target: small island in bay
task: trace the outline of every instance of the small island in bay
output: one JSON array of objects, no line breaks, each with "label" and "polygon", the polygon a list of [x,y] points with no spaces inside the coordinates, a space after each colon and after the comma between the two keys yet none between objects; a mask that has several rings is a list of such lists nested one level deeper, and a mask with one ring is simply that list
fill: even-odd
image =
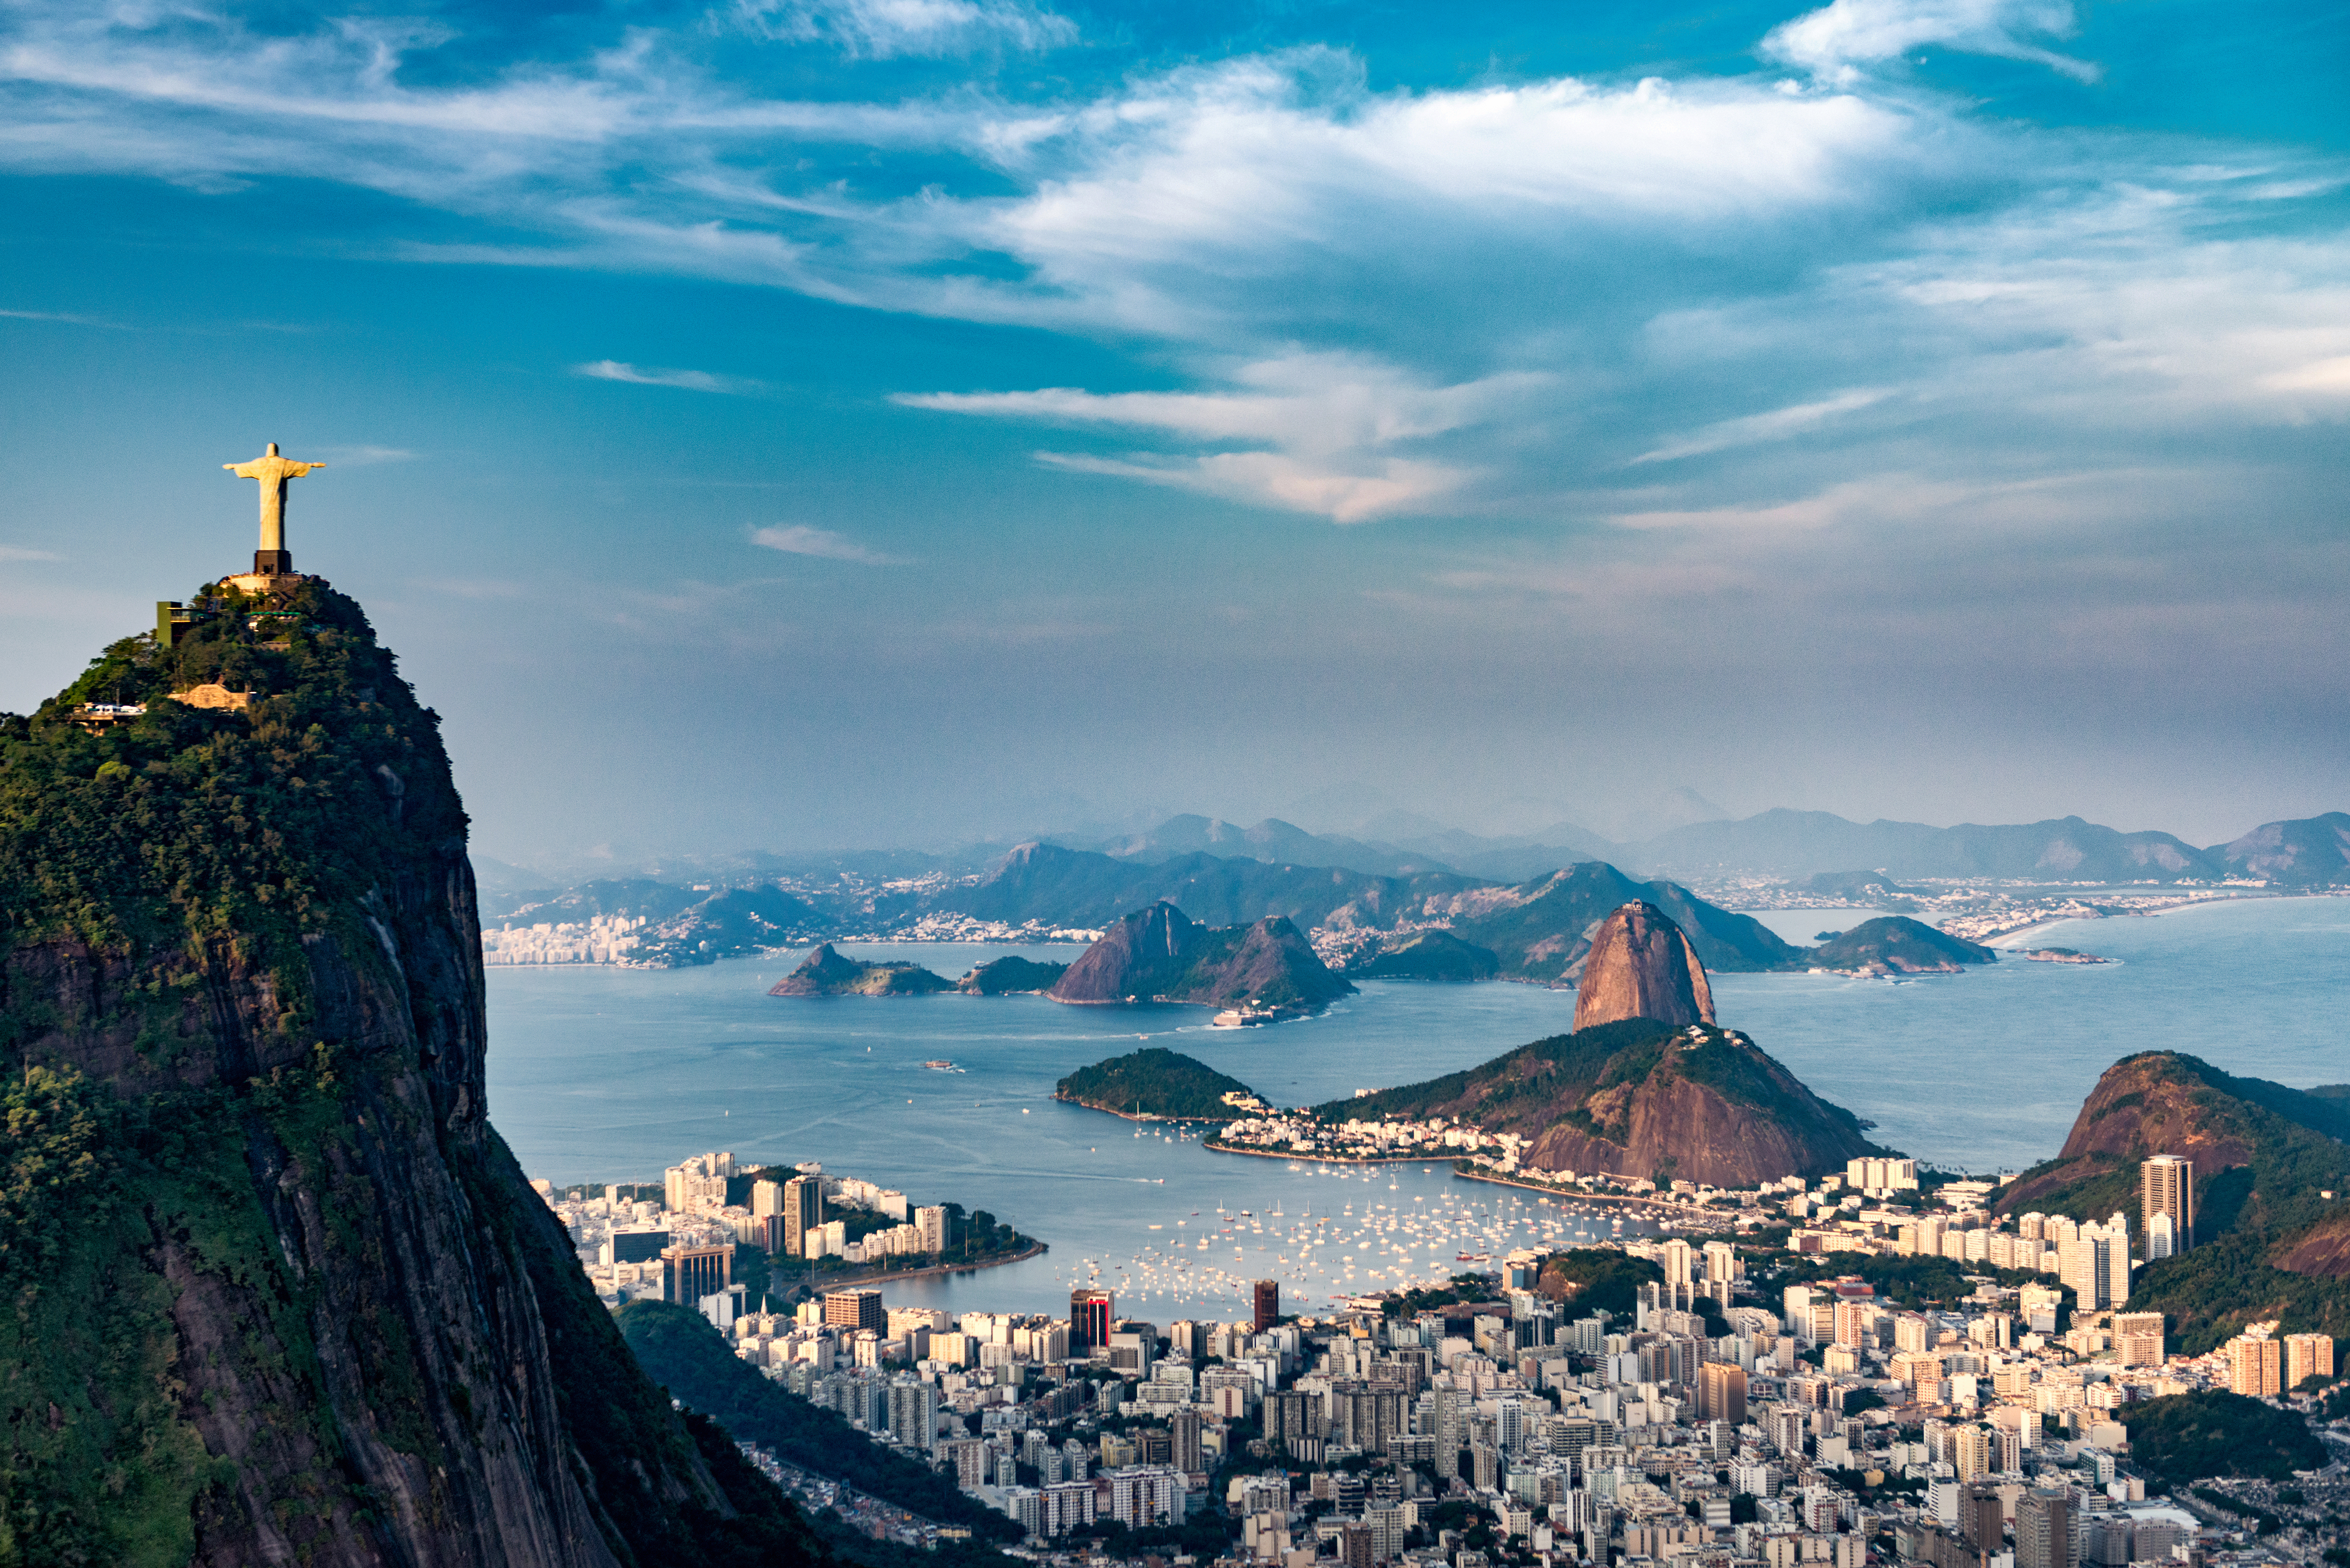
[{"label": "small island in bay", "polygon": [[1072,965],[1047,993],[1059,1002],[1081,1004],[1111,1005],[1147,1002],[1203,1004],[1240,1013],[1235,1023],[1296,1017],[1318,1011],[1357,987],[1325,965],[1295,925],[1286,918],[1268,918],[1248,925],[1210,929],[1163,899],[1117,922]]},{"label": "small island in bay", "polygon": [[957,988],[970,994],[987,995],[1044,992],[1052,990],[1070,967],[1065,963],[1032,961],[1016,955],[1008,955],[972,968],[960,981]]},{"label": "small island in bay", "polygon": [[2075,964],[2104,964],[2113,961],[2100,956],[2089,954],[2067,948],[2040,948],[2022,950],[2021,956],[2033,961]]},{"label": "small island in bay", "polygon": [[1130,1118],[1222,1122],[1266,1113],[1271,1107],[1247,1085],[1178,1052],[1153,1046],[1082,1068],[1057,1082],[1054,1098]]},{"label": "small island in bay", "polygon": [[1806,967],[1871,976],[1961,972],[1962,966],[1995,963],[1996,951],[1906,917],[1889,916],[1864,921],[1804,954]]},{"label": "small island in bay", "polygon": [[922,967],[908,962],[865,962],[840,955],[829,942],[819,946],[794,971],[771,989],[769,995],[798,997],[848,995],[884,996],[926,995],[955,989],[955,983]]}]

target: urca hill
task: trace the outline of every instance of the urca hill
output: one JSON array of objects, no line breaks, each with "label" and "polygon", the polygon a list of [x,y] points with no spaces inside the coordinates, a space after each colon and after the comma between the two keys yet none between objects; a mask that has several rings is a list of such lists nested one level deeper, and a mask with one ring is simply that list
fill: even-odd
[{"label": "urca hill", "polygon": [[0,1023],[13,1172],[0,1204],[0,1418],[10,1437],[0,1480],[12,1556],[29,1563],[593,1565],[811,1559],[806,1521],[707,1423],[684,1421],[639,1368],[578,1269],[570,1241],[485,1118],[484,982],[464,815],[438,732],[353,601],[274,558],[106,650],[79,680],[33,715],[0,717]]},{"label": "urca hill", "polygon": [[1593,933],[1578,992],[1575,1033],[1529,1044],[1466,1072],[1325,1105],[1316,1113],[1325,1120],[1453,1117],[1492,1134],[1514,1134],[1526,1140],[1520,1159],[1540,1168],[1738,1186],[1839,1168],[1853,1157],[1876,1152],[1853,1114],[1821,1099],[1742,1033],[1717,1027],[1703,967],[1679,927],[1653,905],[1635,902],[1614,910]]}]

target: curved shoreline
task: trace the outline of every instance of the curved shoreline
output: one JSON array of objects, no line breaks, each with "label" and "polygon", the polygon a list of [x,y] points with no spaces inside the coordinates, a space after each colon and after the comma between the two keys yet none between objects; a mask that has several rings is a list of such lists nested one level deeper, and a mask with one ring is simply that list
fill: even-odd
[{"label": "curved shoreline", "polygon": [[1183,1126],[1220,1126],[1234,1117],[1186,1117],[1143,1112],[1127,1112],[1092,1104],[1077,1098],[1055,1093],[1049,1097],[1055,1102],[1114,1116],[1130,1121]]},{"label": "curved shoreline", "polygon": [[[973,1261],[932,1265],[912,1270],[889,1270],[827,1276],[816,1281],[793,1281],[786,1283],[785,1291],[806,1289],[816,1294],[846,1286],[939,1276],[961,1272],[974,1272],[983,1269],[1024,1262],[1049,1251],[1049,1244],[1037,1240],[1021,1251]],[[771,1289],[770,1293],[781,1293]]]}]

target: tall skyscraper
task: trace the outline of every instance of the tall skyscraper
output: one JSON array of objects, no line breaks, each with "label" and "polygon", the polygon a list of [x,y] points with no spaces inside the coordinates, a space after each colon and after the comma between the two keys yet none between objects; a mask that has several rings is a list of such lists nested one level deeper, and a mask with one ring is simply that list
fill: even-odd
[{"label": "tall skyscraper", "polygon": [[1262,1333],[1274,1325],[1280,1315],[1278,1282],[1272,1279],[1260,1279],[1254,1282],[1253,1289],[1253,1327],[1255,1332]]},{"label": "tall skyscraper", "polygon": [[2032,1490],[2017,1501],[2015,1519],[2015,1568],[2078,1568],[2073,1552],[2072,1500],[2069,1489]]},{"label": "tall skyscraper", "polygon": [[2171,1222],[2171,1246],[2175,1251],[2183,1251],[2192,1246],[2194,1220],[2194,1168],[2190,1160],[2167,1154],[2151,1158],[2141,1164],[2141,1215],[2150,1235],[2155,1216],[2167,1215]]},{"label": "tall skyscraper", "polygon": [[793,1257],[805,1257],[807,1232],[822,1225],[822,1190],[820,1178],[802,1176],[783,1183],[781,1210],[785,1220],[784,1235],[786,1250]]},{"label": "tall skyscraper", "polygon": [[2002,1550],[2004,1536],[2004,1503],[1997,1487],[1986,1484],[1968,1485],[1960,1501],[1958,1519],[1960,1534],[1968,1546],[1980,1554],[1997,1554]]},{"label": "tall skyscraper", "polygon": [[2303,1380],[2313,1375],[2331,1377],[2334,1373],[2335,1360],[2334,1341],[2329,1334],[2295,1334],[2285,1336],[2283,1343],[2283,1388],[2289,1390],[2297,1387]]},{"label": "tall skyscraper", "polygon": [[2245,1334],[2227,1342],[2225,1348],[2229,1361],[2230,1392],[2255,1397],[2278,1394],[2282,1390],[2282,1345],[2272,1337]]},{"label": "tall skyscraper", "polygon": [[1703,1419],[1723,1421],[1733,1427],[1742,1425],[1746,1417],[1747,1374],[1734,1363],[1705,1362],[1698,1369],[1699,1412]]},{"label": "tall skyscraper", "polygon": [[1083,1355],[1108,1345],[1114,1315],[1113,1293],[1106,1290],[1081,1288],[1073,1291],[1070,1299],[1069,1336],[1071,1355]]}]

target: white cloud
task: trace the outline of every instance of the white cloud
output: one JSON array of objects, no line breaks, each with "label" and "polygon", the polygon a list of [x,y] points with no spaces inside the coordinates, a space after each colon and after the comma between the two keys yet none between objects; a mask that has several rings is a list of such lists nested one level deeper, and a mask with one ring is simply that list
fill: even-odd
[{"label": "white cloud", "polygon": [[762,389],[764,383],[751,379],[725,376],[692,369],[640,367],[619,361],[607,359],[574,366],[574,375],[629,384],[735,395],[743,395]]},{"label": "white cloud", "polygon": [[1551,384],[1548,375],[1514,371],[1453,386],[1430,386],[1387,364],[1360,356],[1296,355],[1241,367],[1232,377],[1241,389],[1211,392],[1097,394],[1069,388],[1004,393],[903,394],[895,400],[914,408],[1080,426],[1097,425],[1152,431],[1193,442],[1247,442],[1274,449],[1187,455],[1133,454],[1114,458],[1045,452],[1038,460],[1065,470],[1120,475],[1351,523],[1399,513],[1422,511],[1455,493],[1474,475],[1467,470],[1392,450],[1488,421]]},{"label": "white cloud", "polygon": [[1762,53],[1841,85],[1856,80],[1857,66],[1878,64],[1928,45],[2038,63],[2087,83],[2101,75],[2095,65],[2054,52],[2026,39],[2070,37],[2076,28],[2071,0],[1832,0],[1832,4],[1783,24],[1764,37]]},{"label": "white cloud", "polygon": [[1036,53],[1076,43],[1079,30],[1070,19],[1014,0],[736,0],[730,16],[736,26],[757,36],[785,42],[829,42],[849,56],[882,59],[904,56],[941,57],[993,48]]},{"label": "white cloud", "polygon": [[413,460],[416,454],[409,450],[373,445],[349,445],[346,446],[329,446],[319,449],[326,458],[339,467],[365,466]]},{"label": "white cloud", "polygon": [[124,329],[121,324],[84,315],[16,309],[0,309],[0,318],[88,327],[119,330]]},{"label": "white cloud", "polygon": [[1858,389],[1824,400],[1716,423],[1631,459],[1633,464],[1669,461],[1750,444],[1788,439],[1814,430],[1843,414],[1875,405],[1892,394],[1886,389]]},{"label": "white cloud", "polygon": [[754,530],[750,536],[753,544],[784,553],[868,565],[900,565],[895,558],[878,554],[837,533],[808,525],[768,525]]},{"label": "white cloud", "polygon": [[62,558],[53,552],[32,548],[0,545],[0,560],[14,561],[54,561]]}]

